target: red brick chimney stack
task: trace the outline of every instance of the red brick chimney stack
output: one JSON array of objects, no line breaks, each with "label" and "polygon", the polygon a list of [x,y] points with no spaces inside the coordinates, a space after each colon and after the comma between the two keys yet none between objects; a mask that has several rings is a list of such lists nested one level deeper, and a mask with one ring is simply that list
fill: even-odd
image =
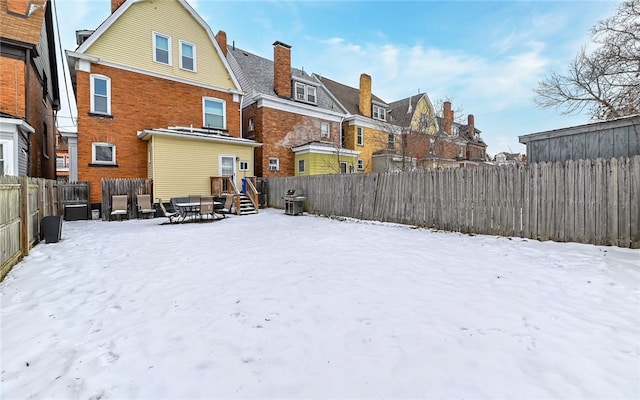
[{"label": "red brick chimney stack", "polygon": [[279,41],[273,42],[274,50],[274,89],[277,95],[280,96],[289,98],[292,96],[291,87],[291,46]]},{"label": "red brick chimney stack", "polygon": [[111,12],[113,13],[127,0],[111,0]]},{"label": "red brick chimney stack", "polygon": [[469,114],[468,117],[468,124],[467,122],[468,128],[468,132],[471,138],[474,138],[475,136],[475,131],[474,116],[473,114]]},{"label": "red brick chimney stack", "polygon": [[372,115],[372,82],[371,78],[368,74],[362,73],[360,77],[359,90],[359,103],[358,105],[360,113],[364,116],[370,118]]},{"label": "red brick chimney stack", "polygon": [[443,121],[443,128],[445,132],[445,133],[450,135],[452,132],[453,116],[453,112],[451,108],[451,102],[447,101],[444,102]]},{"label": "red brick chimney stack", "polygon": [[28,10],[29,6],[29,0],[7,0],[7,8],[9,12],[21,15],[27,15]]},{"label": "red brick chimney stack", "polygon": [[215,37],[216,41],[221,49],[224,56],[226,57],[228,52],[227,45],[227,36],[225,31],[219,30]]}]

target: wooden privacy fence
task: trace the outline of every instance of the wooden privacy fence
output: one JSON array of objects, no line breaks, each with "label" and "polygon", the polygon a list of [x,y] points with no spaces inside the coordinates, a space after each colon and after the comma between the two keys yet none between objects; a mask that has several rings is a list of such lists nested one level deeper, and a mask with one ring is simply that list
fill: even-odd
[{"label": "wooden privacy fence", "polygon": [[148,179],[102,179],[101,183],[102,189],[102,208],[101,213],[103,221],[109,221],[110,217],[112,198],[113,195],[128,195],[128,219],[136,218],[137,214],[137,194],[148,194],[152,195],[152,180]]},{"label": "wooden privacy fence", "polygon": [[524,237],[541,240],[565,241],[636,248],[640,248],[640,156],[629,158],[569,161],[562,163],[542,163],[523,166],[508,166],[473,168],[428,169],[403,172],[329,175],[280,178],[268,178],[269,194],[268,203],[270,207],[284,208],[283,196],[288,189],[302,190],[306,197],[305,208],[308,212],[414,225],[460,232]]}]

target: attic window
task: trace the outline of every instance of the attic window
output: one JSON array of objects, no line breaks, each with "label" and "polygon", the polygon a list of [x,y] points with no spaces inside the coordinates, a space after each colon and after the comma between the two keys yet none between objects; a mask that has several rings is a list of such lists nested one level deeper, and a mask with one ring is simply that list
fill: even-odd
[{"label": "attic window", "polygon": [[295,100],[315,104],[317,104],[316,91],[316,87],[299,82],[295,82]]},{"label": "attic window", "polygon": [[171,37],[160,34],[161,33],[153,32],[153,47],[154,45],[153,61],[157,62],[162,64],[171,65]]},{"label": "attic window", "polygon": [[372,107],[372,111],[373,111],[372,115],[374,119],[383,120],[381,121],[386,121],[386,110],[382,107],[374,104]]}]

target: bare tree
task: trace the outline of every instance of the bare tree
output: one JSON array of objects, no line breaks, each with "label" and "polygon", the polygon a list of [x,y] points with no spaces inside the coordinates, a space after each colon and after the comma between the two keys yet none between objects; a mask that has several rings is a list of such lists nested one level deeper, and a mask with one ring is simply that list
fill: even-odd
[{"label": "bare tree", "polygon": [[590,53],[583,47],[569,65],[565,75],[553,72],[547,78],[540,82],[535,90],[534,102],[541,108],[555,108],[561,110],[561,114],[570,114],[588,110],[593,118],[599,120],[616,118],[640,112],[640,0],[629,0],[620,4],[615,15],[609,18],[599,21],[591,31],[593,42],[599,46]]}]

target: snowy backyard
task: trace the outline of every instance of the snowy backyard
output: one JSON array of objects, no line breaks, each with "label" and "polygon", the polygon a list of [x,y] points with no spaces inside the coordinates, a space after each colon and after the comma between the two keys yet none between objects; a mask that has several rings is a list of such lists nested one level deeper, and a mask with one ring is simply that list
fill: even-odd
[{"label": "snowy backyard", "polygon": [[79,221],[63,223],[62,242],[37,245],[0,285],[1,315],[1,368],[0,399],[217,399],[221,398],[282,399],[322,398],[331,399],[394,398],[481,399],[640,399],[640,250],[432,231],[399,225],[308,216],[286,216],[281,210],[267,209],[258,214],[199,224],[160,225],[167,219],[136,220],[119,222]]}]

